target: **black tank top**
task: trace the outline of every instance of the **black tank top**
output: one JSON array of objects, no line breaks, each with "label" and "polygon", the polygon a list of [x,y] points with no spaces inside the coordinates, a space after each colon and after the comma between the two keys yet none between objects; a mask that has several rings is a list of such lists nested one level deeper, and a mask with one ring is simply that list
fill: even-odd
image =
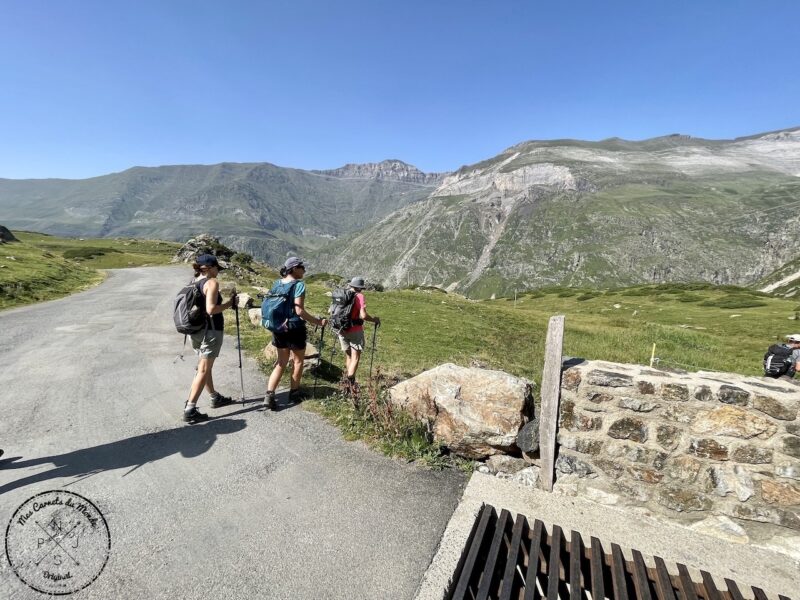
[{"label": "black tank top", "polygon": [[[224,331],[224,318],[222,313],[217,313],[209,316],[209,329],[217,331]],[[208,279],[205,277],[195,282],[195,284],[202,295],[205,302],[206,296],[203,288]],[[217,305],[222,304],[222,294],[218,291],[215,303]]]}]

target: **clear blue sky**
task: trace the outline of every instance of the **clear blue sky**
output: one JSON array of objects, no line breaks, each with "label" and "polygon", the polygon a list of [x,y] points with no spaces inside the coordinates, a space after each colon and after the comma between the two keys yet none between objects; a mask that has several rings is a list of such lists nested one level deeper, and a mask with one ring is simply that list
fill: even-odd
[{"label": "clear blue sky", "polygon": [[600,139],[613,136],[640,139],[677,132],[703,137],[728,138],[800,125],[800,2],[717,0],[608,1],[482,0],[326,0],[234,1],[0,0],[0,177],[89,177],[143,165],[265,161],[298,168],[334,168],[345,163],[400,158],[426,171],[444,171],[487,158],[522,140],[559,138]]}]

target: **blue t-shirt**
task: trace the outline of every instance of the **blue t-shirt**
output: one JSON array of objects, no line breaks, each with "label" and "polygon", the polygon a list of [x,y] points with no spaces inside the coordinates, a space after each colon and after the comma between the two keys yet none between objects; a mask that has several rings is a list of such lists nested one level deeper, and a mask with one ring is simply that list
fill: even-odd
[{"label": "blue t-shirt", "polygon": [[[294,298],[304,297],[306,292],[305,283],[301,280],[291,281],[285,282],[277,279],[273,287],[281,286],[285,289],[294,283]],[[305,323],[301,317],[295,313],[294,311],[289,319],[289,328],[303,327]]]}]

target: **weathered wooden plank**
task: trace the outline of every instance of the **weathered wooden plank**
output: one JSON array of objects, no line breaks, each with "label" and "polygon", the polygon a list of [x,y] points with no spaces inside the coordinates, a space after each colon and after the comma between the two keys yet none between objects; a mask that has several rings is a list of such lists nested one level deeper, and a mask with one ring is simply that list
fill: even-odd
[{"label": "weathered wooden plank", "polygon": [[656,568],[656,592],[659,600],[675,600],[675,595],[670,576],[663,560],[659,557],[654,557]]},{"label": "weathered wooden plank", "polygon": [[561,315],[550,317],[546,341],[544,368],[541,386],[541,402],[539,432],[540,436],[541,473],[539,481],[542,489],[546,491],[552,491],[554,479],[555,445],[557,428],[561,379],[564,321],[565,317]]},{"label": "weathered wooden plank", "polygon": [[453,600],[462,600],[468,598],[472,599],[472,594],[468,595],[470,584],[474,577],[479,555],[485,539],[487,531],[496,515],[495,509],[491,506],[485,504],[479,516],[478,526],[476,530],[465,562],[462,569],[459,579],[452,597]]},{"label": "weathered wooden plank", "polygon": [[642,554],[636,549],[632,550],[633,564],[633,581],[637,596],[637,600],[652,600],[649,583],[649,579],[646,566]]},{"label": "weathered wooden plank", "polygon": [[488,600],[489,594],[493,585],[493,581],[497,583],[495,576],[495,572],[503,543],[503,538],[511,518],[508,510],[502,509],[495,527],[495,532],[483,568],[483,576],[479,585],[476,600]]},{"label": "weathered wooden plank", "polygon": [[687,567],[679,562],[678,564],[679,578],[681,586],[681,590],[683,594],[684,600],[698,600],[696,592],[695,585],[690,576]]},{"label": "weathered wooden plank", "polygon": [[596,598],[601,599],[605,598],[605,589],[603,573],[604,554],[601,543],[597,537],[591,537],[591,557],[590,561],[591,579],[591,594],[593,599]]},{"label": "weathered wooden plank", "polygon": [[518,513],[512,531],[512,535],[509,552],[504,572],[502,586],[499,596],[499,600],[511,600],[513,594],[517,597],[519,596],[518,573],[517,567],[521,553],[523,536],[527,534],[528,525],[527,520],[524,515]]},{"label": "weathered wooden plank", "polygon": [[620,547],[618,544],[612,544],[611,564],[612,584],[614,595],[614,600],[628,600],[626,577],[625,576],[625,560]]},{"label": "weathered wooden plank", "polygon": [[706,571],[701,571],[701,575],[703,582],[705,590],[705,600],[723,600],[721,595],[717,588],[712,576]]},{"label": "weathered wooden plank", "polygon": [[547,568],[548,587],[547,588],[547,600],[558,600],[560,562],[560,558],[563,536],[562,528],[554,524],[553,529],[549,558]]},{"label": "weathered wooden plank", "polygon": [[539,569],[539,557],[542,539],[544,532],[543,522],[537,519],[534,524],[530,547],[528,552],[529,556],[528,566],[525,581],[525,591],[524,600],[534,600],[536,592],[536,580]]},{"label": "weathered wooden plank", "polygon": [[570,536],[569,582],[570,588],[570,600],[581,600],[582,596],[581,583],[581,573],[582,543],[580,534],[576,531],[571,531]]}]

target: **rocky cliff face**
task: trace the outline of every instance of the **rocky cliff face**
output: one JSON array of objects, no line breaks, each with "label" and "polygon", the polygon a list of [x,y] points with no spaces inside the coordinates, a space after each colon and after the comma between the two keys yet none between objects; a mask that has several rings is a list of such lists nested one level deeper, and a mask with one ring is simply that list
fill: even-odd
[{"label": "rocky cliff face", "polygon": [[385,160],[379,163],[347,164],[337,169],[313,171],[318,174],[345,179],[366,179],[389,180],[426,185],[438,185],[446,174],[434,173],[424,173],[415,167],[398,160]]},{"label": "rocky cliff face", "polygon": [[395,212],[371,228],[327,248],[319,260],[321,269],[342,273],[361,272],[387,285],[426,284],[481,297],[548,285],[611,286],[647,282],[703,280],[719,284],[749,285],[798,255],[795,239],[800,233],[800,220],[789,207],[800,200],[800,129],[729,141],[703,140],[677,135],[634,143],[616,139],[599,142],[558,141],[521,143],[500,155],[447,176],[428,199]]}]

